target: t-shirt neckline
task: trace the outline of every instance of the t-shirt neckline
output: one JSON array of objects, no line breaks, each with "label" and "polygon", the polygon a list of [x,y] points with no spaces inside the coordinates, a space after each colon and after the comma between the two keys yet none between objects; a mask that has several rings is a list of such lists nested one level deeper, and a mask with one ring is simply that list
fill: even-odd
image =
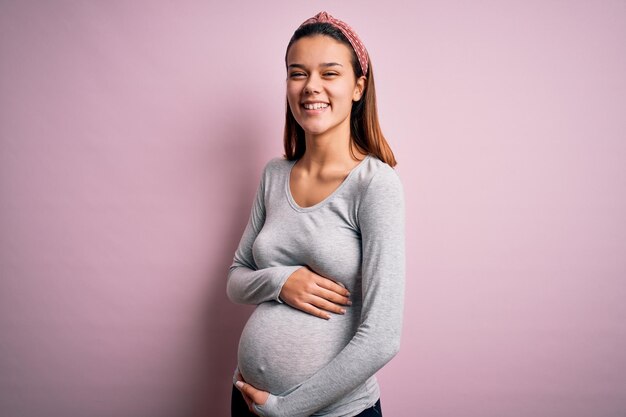
[{"label": "t-shirt neckline", "polygon": [[285,180],[285,192],[289,203],[294,210],[301,212],[303,212],[315,210],[323,206],[336,195],[337,195],[358,169],[370,158],[370,154],[367,154],[356,166],[352,168],[344,180],[339,184],[337,188],[333,191],[321,201],[311,206],[305,207],[298,205],[292,195],[290,187],[290,179],[292,170],[298,160],[291,161]]}]

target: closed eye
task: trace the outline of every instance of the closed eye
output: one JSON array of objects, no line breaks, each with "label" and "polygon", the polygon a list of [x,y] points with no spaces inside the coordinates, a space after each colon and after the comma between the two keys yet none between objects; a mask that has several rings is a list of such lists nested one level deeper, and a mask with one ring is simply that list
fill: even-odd
[{"label": "closed eye", "polygon": [[302,72],[294,72],[290,74],[291,79],[292,78],[298,78],[306,76],[306,74]]}]

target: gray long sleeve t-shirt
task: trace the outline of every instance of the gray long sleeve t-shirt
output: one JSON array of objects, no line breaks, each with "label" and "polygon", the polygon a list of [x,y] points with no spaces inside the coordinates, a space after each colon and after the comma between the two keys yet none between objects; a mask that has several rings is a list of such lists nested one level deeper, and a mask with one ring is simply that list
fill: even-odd
[{"label": "gray long sleeve t-shirt", "polygon": [[[292,197],[289,184],[290,173],[295,162],[277,158],[270,161],[265,167],[248,222],[229,271],[227,293],[233,302],[258,305],[242,331],[238,353],[238,368],[246,382],[271,393],[266,403],[255,407],[258,413],[265,417],[353,416],[374,404],[381,394],[374,374],[396,354],[399,348],[402,324],[405,272],[404,196],[401,183],[394,169],[370,154],[354,168],[336,190],[321,202],[309,207],[300,207]],[[325,320],[300,311],[282,302],[279,297],[282,286],[291,274],[304,266],[345,286],[351,293],[352,304],[343,315],[332,315],[331,319]]]}]

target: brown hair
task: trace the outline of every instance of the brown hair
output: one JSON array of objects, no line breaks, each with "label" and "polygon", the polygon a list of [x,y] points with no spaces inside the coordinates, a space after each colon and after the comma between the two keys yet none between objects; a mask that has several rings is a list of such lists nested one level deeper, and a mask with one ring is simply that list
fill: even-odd
[{"label": "brown hair", "polygon": [[[363,153],[372,154],[382,161],[393,167],[397,164],[394,155],[385,138],[380,127],[378,118],[374,78],[372,64],[368,56],[368,73],[366,77],[365,90],[364,94],[359,101],[353,102],[350,116],[351,144],[350,151],[354,157],[354,146]],[[352,65],[356,79],[363,75],[357,56],[348,40],[340,30],[328,23],[313,23],[302,26],[295,31],[287,47],[285,62],[287,66],[287,54],[293,43],[304,37],[319,35],[328,36],[347,45],[352,53]],[[287,102],[284,136],[285,159],[294,160],[301,158],[306,150],[305,135],[304,131],[295,119]]]}]

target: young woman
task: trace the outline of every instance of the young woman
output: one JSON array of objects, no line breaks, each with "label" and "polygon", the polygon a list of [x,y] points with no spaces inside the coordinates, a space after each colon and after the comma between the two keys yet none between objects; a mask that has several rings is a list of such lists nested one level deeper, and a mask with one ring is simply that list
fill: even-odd
[{"label": "young woman", "polygon": [[273,159],[265,166],[249,220],[229,271],[227,291],[231,301],[257,305],[241,335],[232,401],[232,417],[255,415],[293,417],[306,416],[381,416],[379,388],[374,374],[394,356],[399,349],[404,295],[404,204],[402,186],[393,167],[396,162],[378,124],[372,66],[365,48],[354,31],[345,23],[323,12],[305,22],[296,30],[287,47],[287,105],[284,143],[286,157]]}]

